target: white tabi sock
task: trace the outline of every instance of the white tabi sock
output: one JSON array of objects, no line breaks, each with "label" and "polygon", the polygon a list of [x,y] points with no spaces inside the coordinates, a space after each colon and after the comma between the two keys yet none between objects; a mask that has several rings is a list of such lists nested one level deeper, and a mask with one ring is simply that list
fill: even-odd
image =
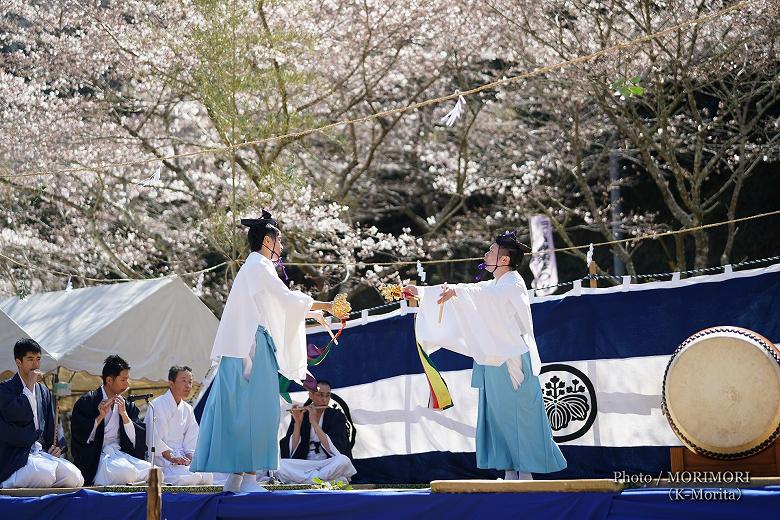
[{"label": "white tabi sock", "polygon": [[515,470],[505,470],[505,475],[504,479],[508,481],[511,480],[533,480],[533,477],[531,473],[524,472],[520,472]]},{"label": "white tabi sock", "polygon": [[228,492],[239,493],[242,485],[243,475],[241,474],[230,474],[227,479],[223,487],[223,491]]},{"label": "white tabi sock", "polygon": [[256,479],[256,475],[252,474],[245,474],[239,490],[242,493],[265,492],[269,491],[264,487],[259,484]]}]

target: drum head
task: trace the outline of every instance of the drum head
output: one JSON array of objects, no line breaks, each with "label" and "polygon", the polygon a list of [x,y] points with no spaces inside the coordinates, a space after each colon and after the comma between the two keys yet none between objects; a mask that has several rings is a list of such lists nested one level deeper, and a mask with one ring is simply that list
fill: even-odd
[{"label": "drum head", "polygon": [[751,331],[734,327],[717,327],[699,332],[680,345],[668,364],[664,378],[663,399],[663,410],[672,428],[684,444],[698,453],[716,458],[730,459],[749,456],[768,447],[780,433],[780,352],[765,338]]}]

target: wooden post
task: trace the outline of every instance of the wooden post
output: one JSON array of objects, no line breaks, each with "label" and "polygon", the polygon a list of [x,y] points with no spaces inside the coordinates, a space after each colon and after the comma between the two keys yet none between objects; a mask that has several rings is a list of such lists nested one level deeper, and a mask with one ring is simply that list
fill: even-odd
[{"label": "wooden post", "polygon": [[158,467],[154,467],[150,469],[149,474],[147,492],[147,507],[146,520],[161,520],[161,516],[162,500],[161,496],[162,470]]},{"label": "wooden post", "polygon": [[[597,273],[597,267],[598,267],[595,261],[591,261],[589,265],[589,275],[596,275]],[[597,288],[598,286],[597,279],[595,278],[591,278],[590,280],[589,287],[592,288]]]}]

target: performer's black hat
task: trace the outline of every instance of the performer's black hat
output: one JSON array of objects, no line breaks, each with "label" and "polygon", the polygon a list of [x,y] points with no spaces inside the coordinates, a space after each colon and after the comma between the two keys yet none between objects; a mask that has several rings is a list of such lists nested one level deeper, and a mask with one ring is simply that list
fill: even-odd
[{"label": "performer's black hat", "polygon": [[263,240],[267,234],[275,238],[280,234],[280,231],[277,222],[267,210],[263,210],[260,218],[255,218],[241,219],[241,225],[248,227],[248,236],[249,246],[251,251],[259,251],[262,246]]},{"label": "performer's black hat", "polygon": [[507,248],[515,249],[521,252],[530,252],[531,248],[523,243],[519,241],[516,231],[506,231],[505,233],[496,237],[495,241],[499,246]]},{"label": "performer's black hat", "polygon": [[269,229],[268,228],[269,225],[277,230],[278,230],[278,223],[271,215],[266,209],[262,210],[262,214],[261,218],[254,218],[241,219],[240,223],[244,226],[251,228],[255,228],[261,230]]},{"label": "performer's black hat", "polygon": [[508,231],[503,234],[496,237],[494,242],[501,248],[502,254],[507,254],[510,258],[510,267],[517,269],[520,265],[524,252],[529,252],[532,250],[527,246],[518,240],[516,231]]}]

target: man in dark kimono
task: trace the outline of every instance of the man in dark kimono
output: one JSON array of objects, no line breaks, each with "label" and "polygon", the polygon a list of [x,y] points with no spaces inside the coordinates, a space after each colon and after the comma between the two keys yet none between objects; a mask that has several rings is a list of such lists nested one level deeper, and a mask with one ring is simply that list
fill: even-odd
[{"label": "man in dark kimono", "polygon": [[351,460],[351,453],[345,415],[339,410],[328,407],[331,393],[331,385],[328,381],[320,380],[317,385],[317,391],[309,391],[309,397],[313,404],[303,408],[293,408],[291,412],[293,417],[286,436],[280,442],[281,460],[279,470],[276,475],[283,483],[310,483],[315,477],[325,481],[341,480],[347,482],[356,472]]},{"label": "man in dark kimono", "polygon": [[71,420],[72,448],[75,463],[82,472],[87,483],[101,486],[120,485],[147,480],[151,464],[143,459],[146,451],[146,436],[145,425],[139,418],[139,410],[132,402],[128,402],[120,395],[129,388],[129,364],[116,354],[106,358],[102,373],[103,385],[79,398],[74,407]]},{"label": "man in dark kimono", "polygon": [[0,482],[3,488],[81,487],[84,481],[79,469],[61,456],[66,445],[61,437],[54,445],[54,410],[52,394],[45,385],[40,382],[41,348],[33,339],[21,339],[14,345],[14,356],[18,371],[16,375],[0,384]]}]

